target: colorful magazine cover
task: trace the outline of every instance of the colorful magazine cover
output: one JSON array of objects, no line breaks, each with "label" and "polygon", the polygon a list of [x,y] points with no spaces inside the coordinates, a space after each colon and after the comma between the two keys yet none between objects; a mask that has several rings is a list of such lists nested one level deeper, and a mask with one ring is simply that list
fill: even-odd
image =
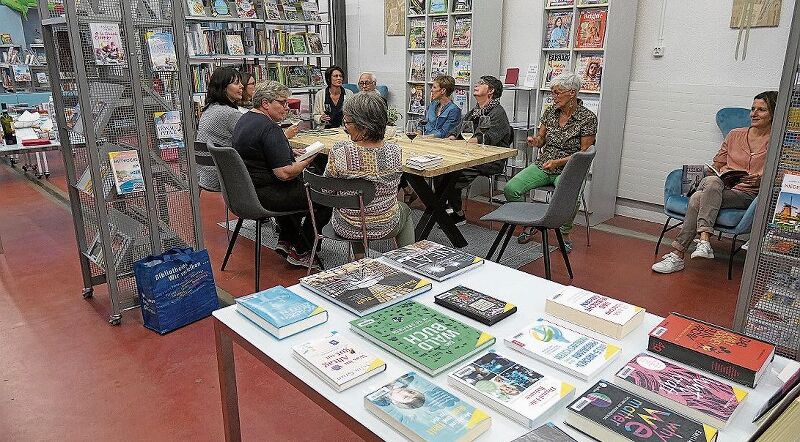
[{"label": "colorful magazine cover", "polygon": [[98,65],[121,65],[125,63],[125,54],[121,40],[119,25],[116,23],[89,23],[89,27],[91,35],[95,62]]},{"label": "colorful magazine cover", "polygon": [[453,58],[452,76],[453,76],[457,85],[470,85],[471,79],[471,55],[468,53],[454,53]]},{"label": "colorful magazine cover", "polygon": [[573,15],[573,11],[549,11],[547,17],[546,32],[544,44],[545,48],[553,49],[562,48],[569,48]]},{"label": "colorful magazine cover", "polygon": [[784,175],[782,181],[781,188],[774,211],[771,227],[777,229],[781,232],[793,236],[800,234],[800,174],[787,171]]},{"label": "colorful magazine cover", "polygon": [[230,11],[229,6],[226,0],[212,0],[212,16],[230,16]]},{"label": "colorful magazine cover", "polygon": [[32,82],[32,77],[29,65],[25,64],[20,64],[18,65],[12,65],[12,69],[14,77],[14,81],[19,82]]},{"label": "colorful magazine cover", "polygon": [[306,35],[306,40],[308,48],[310,54],[324,54],[324,47],[321,39],[319,34],[312,32],[308,32],[304,35]]},{"label": "colorful magazine cover", "polygon": [[434,81],[439,76],[449,75],[449,58],[446,52],[431,52],[430,81]]},{"label": "colorful magazine cover", "polygon": [[583,81],[581,92],[600,92],[602,76],[604,65],[604,56],[601,54],[594,54],[580,53],[578,59],[575,73],[581,76]]},{"label": "colorful magazine cover", "polygon": [[452,40],[452,48],[471,48],[471,32],[472,18],[467,16],[463,17],[455,17],[454,22]]},{"label": "colorful magazine cover", "polygon": [[421,115],[424,115],[426,109],[425,104],[425,86],[421,84],[410,84],[409,105],[409,113]]},{"label": "colorful magazine cover", "polygon": [[548,52],[543,72],[543,80],[542,89],[550,89],[550,84],[553,78],[558,75],[569,70],[570,60],[570,52]]},{"label": "colorful magazine cover", "polygon": [[255,4],[254,0],[236,0],[235,3],[238,16],[240,18],[254,19],[257,18]]},{"label": "colorful magazine cover", "polygon": [[429,0],[429,14],[443,14],[448,12],[448,0]]},{"label": "colorful magazine cover", "polygon": [[410,71],[409,75],[410,81],[415,82],[425,82],[425,52],[420,52],[418,53],[411,53],[410,67]]},{"label": "colorful magazine cover", "polygon": [[187,9],[191,16],[206,16],[205,12],[204,5],[202,0],[187,0]]},{"label": "colorful magazine cover", "polygon": [[607,9],[585,9],[580,12],[579,19],[576,32],[575,48],[603,48],[606,28],[607,13]]},{"label": "colorful magazine cover", "polygon": [[412,19],[410,22],[408,47],[411,49],[425,49],[426,43],[425,19]]},{"label": "colorful magazine cover", "polygon": [[431,20],[430,43],[430,48],[447,48],[448,40],[448,34],[449,26],[447,17],[442,18],[438,17]]},{"label": "colorful magazine cover", "polygon": [[173,34],[170,32],[155,32],[147,34],[147,41],[152,71],[177,71],[177,57],[174,44]]},{"label": "colorful magazine cover", "polygon": [[144,190],[144,183],[137,150],[124,150],[122,151],[113,151],[108,153],[110,163],[116,188],[118,194],[122,195]]}]

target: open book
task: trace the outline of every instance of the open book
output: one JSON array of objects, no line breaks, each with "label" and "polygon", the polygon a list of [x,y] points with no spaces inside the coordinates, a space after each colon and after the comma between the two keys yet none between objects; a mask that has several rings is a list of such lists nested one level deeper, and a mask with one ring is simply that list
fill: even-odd
[{"label": "open book", "polygon": [[746,171],[740,170],[731,170],[721,173],[711,164],[706,163],[705,166],[718,177],[723,181],[724,185],[728,188],[732,188],[738,184],[746,177],[749,175]]},{"label": "open book", "polygon": [[305,148],[305,153],[295,158],[295,161],[298,162],[302,161],[320,152],[326,146],[321,142],[317,141]]}]

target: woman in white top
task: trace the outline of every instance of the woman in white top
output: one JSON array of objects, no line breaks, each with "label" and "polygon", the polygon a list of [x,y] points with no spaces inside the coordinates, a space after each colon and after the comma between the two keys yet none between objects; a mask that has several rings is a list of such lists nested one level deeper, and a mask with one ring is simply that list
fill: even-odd
[{"label": "woman in white top", "polygon": [[324,89],[319,90],[315,96],[313,117],[316,124],[329,128],[336,128],[342,126],[343,113],[342,109],[345,101],[352,95],[351,91],[343,87],[344,77],[343,70],[339,67],[334,65],[326,69],[325,74],[325,79],[328,86]]}]

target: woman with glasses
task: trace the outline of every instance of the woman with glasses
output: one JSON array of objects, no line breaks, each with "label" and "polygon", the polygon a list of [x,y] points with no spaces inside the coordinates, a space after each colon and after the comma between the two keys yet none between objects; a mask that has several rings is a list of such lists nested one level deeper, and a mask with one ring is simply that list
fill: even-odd
[{"label": "woman with glasses", "polygon": [[[303,154],[305,150],[293,150],[290,146],[287,136],[277,123],[285,119],[288,113],[287,101],[291,92],[286,86],[274,81],[269,81],[256,84],[253,99],[253,108],[241,117],[233,132],[233,148],[237,150],[244,162],[255,187],[260,202],[266,210],[279,211],[290,211],[308,209],[301,173],[316,159],[316,155],[301,161],[295,161],[295,157]],[[293,215],[276,219],[280,228],[280,232],[276,251],[284,256],[291,265],[304,266],[312,259],[309,247],[314,236],[312,221],[307,215],[299,232],[297,227],[304,215]],[[326,224],[330,218],[330,208],[314,208],[320,228]],[[312,266],[319,268],[315,257]]]},{"label": "woman with glasses", "polygon": [[326,128],[337,128],[341,126],[343,114],[342,111],[344,103],[347,99],[353,95],[351,91],[343,87],[344,79],[344,74],[342,68],[334,65],[326,69],[324,76],[328,86],[324,89],[318,91],[315,96],[313,119],[318,126],[323,126]]},{"label": "woman with glasses", "polygon": [[431,103],[427,108],[425,118],[427,122],[425,126],[425,134],[437,138],[444,138],[459,124],[461,117],[461,109],[452,102],[451,97],[455,86],[455,82],[454,78],[448,75],[443,75],[435,78],[432,84],[430,93]]},{"label": "woman with glasses", "polygon": [[[527,138],[529,146],[541,148],[534,163],[517,173],[506,185],[504,191],[507,201],[521,201],[530,190],[547,185],[558,185],[561,172],[573,153],[586,150],[594,144],[597,131],[597,118],[594,113],[584,107],[581,100],[576,97],[582,85],[581,77],[571,72],[567,72],[554,77],[551,83],[551,91],[554,103],[542,116],[538,133]],[[570,222],[560,227],[568,252],[571,251],[572,245],[569,235],[574,223]],[[521,234],[517,240],[521,243],[529,242],[533,237],[532,232],[528,231]],[[575,210],[570,220],[578,213],[578,201],[576,200]]]},{"label": "woman with glasses", "polygon": [[246,112],[253,107],[252,104],[252,97],[254,92],[256,81],[255,77],[251,73],[245,72],[241,72],[241,82],[243,86],[242,98],[239,100],[238,105],[239,109],[242,113]]},{"label": "woman with glasses", "polygon": [[[206,96],[206,104],[202,111],[195,141],[206,143],[211,142],[218,146],[231,146],[233,131],[242,114],[238,109],[236,104],[243,98],[243,87],[240,74],[236,69],[229,67],[219,67],[213,71]],[[198,166],[198,185],[203,189],[219,191],[220,187],[218,175],[215,166]]]},{"label": "woman with glasses", "polygon": [[[361,178],[376,183],[376,196],[365,208],[366,233],[369,239],[396,238],[397,245],[401,247],[414,242],[414,227],[412,222],[410,208],[404,203],[398,201],[397,190],[402,173],[402,154],[400,146],[393,142],[388,142],[384,139],[387,122],[387,108],[382,98],[375,91],[356,94],[344,104],[344,128],[350,137],[350,141],[337,142],[330,150],[325,175],[342,178]],[[362,222],[359,210],[345,209],[337,209],[333,215],[332,224],[337,234],[348,239],[362,239]],[[353,243],[353,250],[358,258],[365,252],[361,243]]]}]

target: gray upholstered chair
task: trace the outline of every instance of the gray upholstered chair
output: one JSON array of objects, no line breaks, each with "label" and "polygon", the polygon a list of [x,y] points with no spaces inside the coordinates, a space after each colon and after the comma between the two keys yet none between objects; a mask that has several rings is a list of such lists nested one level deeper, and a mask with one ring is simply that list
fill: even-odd
[{"label": "gray upholstered chair", "polygon": [[[581,202],[583,207],[583,211],[585,222],[586,228],[587,240],[586,238],[587,247],[590,246],[590,230],[589,209],[585,197],[584,193],[582,188],[580,194]],[[549,203],[555,190],[555,185],[547,185],[534,189],[543,191],[547,193],[547,202]]]},{"label": "gray upholstered chair", "polygon": [[[316,204],[336,209],[347,209],[358,210],[360,214],[362,227],[362,237],[358,239],[345,238],[336,233],[331,223],[323,227],[320,234],[316,235],[312,247],[312,255],[314,257],[320,241],[324,238],[347,242],[351,244],[361,242],[366,254],[370,243],[366,231],[365,208],[374,198],[376,193],[376,187],[374,182],[364,179],[352,179],[328,177],[321,176],[304,169],[303,175],[309,207],[311,213],[314,230],[320,232],[317,226],[314,211],[310,209]],[[311,269],[309,265],[307,273],[310,274]]]},{"label": "gray upholstered chair", "polygon": [[208,142],[208,149],[219,172],[222,195],[229,209],[239,218],[236,225],[229,243],[221,268],[224,271],[243,223],[244,219],[251,219],[256,221],[255,255],[255,292],[259,291],[259,284],[261,261],[261,228],[264,221],[274,217],[294,215],[300,213],[305,213],[305,210],[286,212],[275,212],[267,210],[261,205],[251,178],[243,161],[236,150],[230,147],[217,147]]},{"label": "gray upholstered chair", "polygon": [[529,202],[509,202],[492,212],[482,217],[481,220],[503,222],[502,227],[488,253],[487,260],[491,258],[504,236],[506,237],[495,261],[499,262],[516,227],[531,227],[538,230],[542,233],[542,244],[546,278],[551,279],[550,261],[548,239],[548,230],[555,230],[561,252],[571,279],[573,274],[561,232],[559,228],[572,216],[576,201],[579,196],[583,182],[595,155],[595,148],[591,147],[585,151],[573,154],[563,171],[558,185],[555,189],[549,203]]},{"label": "gray upholstered chair", "polygon": [[[208,150],[207,144],[205,142],[195,141],[194,145],[195,157],[195,162],[197,166],[216,167],[214,162]],[[199,184],[199,194],[203,191],[218,193],[221,193],[221,187],[210,187]],[[226,236],[230,242],[230,233],[229,226],[230,222],[229,215],[230,211],[226,204]]]}]

